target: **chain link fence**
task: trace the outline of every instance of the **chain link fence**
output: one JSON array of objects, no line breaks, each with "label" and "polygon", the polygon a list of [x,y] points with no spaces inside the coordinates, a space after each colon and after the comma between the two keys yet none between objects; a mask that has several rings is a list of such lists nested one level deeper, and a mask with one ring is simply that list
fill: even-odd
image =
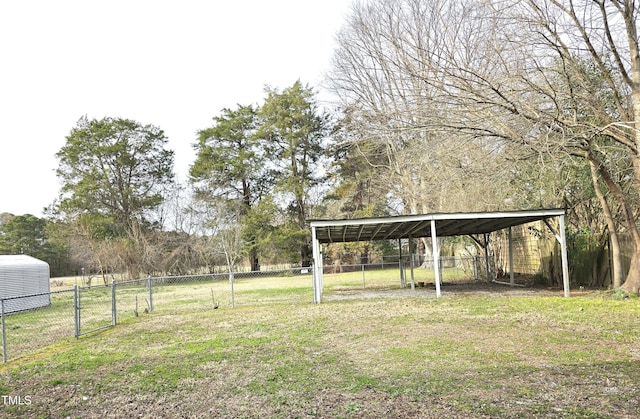
[{"label": "chain link fence", "polygon": [[[48,293],[0,299],[0,306],[3,362],[13,359],[62,339],[74,339],[152,312],[177,313],[251,306],[286,304],[307,300],[313,301],[312,273],[310,267],[267,271],[223,273],[181,276],[151,277],[128,281],[114,281],[106,284],[82,285]],[[372,263],[331,265],[323,267],[324,274],[337,288],[376,288],[417,286],[424,287],[434,283],[433,261],[426,255],[384,259]],[[439,263],[443,281],[452,283],[486,278],[486,259],[479,257],[442,257]]]},{"label": "chain link fence", "polygon": [[[323,276],[344,288],[371,288],[406,287],[411,285],[424,287],[435,282],[435,277],[433,259],[427,256],[415,254],[401,258],[395,257],[395,259],[387,258],[375,263],[349,264],[333,264],[323,267]],[[454,283],[459,282],[474,281],[484,278],[484,260],[479,257],[442,257],[439,261],[441,280]]]},{"label": "chain link fence", "polygon": [[[175,313],[247,306],[286,304],[306,299],[312,301],[312,283],[311,270],[306,267],[265,272],[226,273],[165,277],[152,277],[130,281],[114,282],[107,284],[78,286],[46,293],[21,296],[0,299],[1,336],[3,362],[17,358],[37,349],[63,339],[74,339],[152,312]],[[34,308],[34,300],[39,307]]]},{"label": "chain link fence", "polygon": [[[66,337],[73,337],[76,331],[74,316],[74,299],[75,293],[74,289],[50,292],[50,293],[0,299],[0,306],[3,362],[7,362],[9,353],[7,349],[11,348],[11,354],[15,357],[39,347],[47,345]],[[46,297],[50,303],[37,308],[32,308],[28,310],[15,310],[19,307],[35,297]]]}]

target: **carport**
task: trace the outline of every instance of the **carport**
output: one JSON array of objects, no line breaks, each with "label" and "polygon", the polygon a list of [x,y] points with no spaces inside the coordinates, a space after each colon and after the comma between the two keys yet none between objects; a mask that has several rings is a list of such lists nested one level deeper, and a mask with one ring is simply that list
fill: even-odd
[{"label": "carport", "polygon": [[[485,236],[485,253],[486,251],[486,234],[505,229],[509,229],[509,249],[511,285],[514,285],[513,258],[511,239],[511,227],[538,221],[543,221],[552,232],[561,247],[562,273],[564,296],[569,298],[569,280],[565,228],[565,211],[561,209],[546,209],[519,211],[461,213],[441,213],[339,220],[310,220],[312,235],[313,257],[313,286],[315,303],[321,303],[323,291],[323,265],[322,244],[330,243],[422,238],[432,237],[433,261],[438,261],[437,238],[451,236],[470,236],[481,245],[483,245],[474,235]],[[436,298],[441,296],[441,279],[438,263],[434,263]],[[559,231],[555,231],[549,220],[559,218]]]}]

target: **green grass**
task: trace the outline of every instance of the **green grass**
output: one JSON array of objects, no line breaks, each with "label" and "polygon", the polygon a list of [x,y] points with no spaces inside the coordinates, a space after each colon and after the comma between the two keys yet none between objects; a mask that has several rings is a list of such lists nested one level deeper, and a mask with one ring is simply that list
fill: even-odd
[{"label": "green grass", "polygon": [[[636,324],[640,314],[640,299],[615,300],[612,294],[597,292],[567,299],[551,295],[445,295],[440,299],[427,295],[404,298],[351,299],[312,304],[309,276],[236,281],[237,308],[231,309],[229,282],[158,287],[158,309],[148,315],[127,318],[120,325],[75,340],[65,339],[0,367],[0,393],[32,397],[31,406],[0,407],[0,417],[81,417],[102,416],[129,417],[141,414],[151,417],[417,417],[637,417],[640,413],[640,338]],[[338,292],[344,288],[345,277],[326,275],[325,293]],[[381,275],[377,287],[394,287],[395,278]],[[212,290],[222,305],[216,310],[209,304]]]},{"label": "green grass", "polygon": [[[329,289],[337,287],[349,287],[362,288],[364,283],[364,287],[377,287],[400,286],[400,270],[395,266],[394,268],[363,270],[358,269],[354,271],[324,274],[325,288]],[[465,280],[473,279],[472,272],[465,271],[461,268],[443,268],[441,271],[441,277],[443,281],[453,282]],[[424,269],[416,267],[413,271],[413,276],[414,282],[422,282],[433,283],[435,280],[434,270],[430,269]],[[406,284],[410,284],[411,280],[411,270],[406,266],[405,271]]]}]

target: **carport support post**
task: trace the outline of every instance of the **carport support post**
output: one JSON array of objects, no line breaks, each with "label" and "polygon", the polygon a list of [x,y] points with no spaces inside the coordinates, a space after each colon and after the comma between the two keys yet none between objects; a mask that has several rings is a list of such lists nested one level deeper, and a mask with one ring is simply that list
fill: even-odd
[{"label": "carport support post", "polygon": [[411,283],[411,289],[415,291],[415,285],[414,266],[414,254],[412,251],[412,238],[413,237],[409,236],[409,251],[410,263]]},{"label": "carport support post", "polygon": [[312,270],[313,298],[313,303],[321,303],[321,285],[322,265],[320,245],[317,239],[316,228],[312,226],[312,246],[314,263],[313,264]]},{"label": "carport support post", "polygon": [[323,251],[322,243],[318,241],[318,262],[319,284],[319,302],[323,294],[324,288],[324,276],[323,271],[324,273]]},{"label": "carport support post", "polygon": [[562,272],[564,293],[564,297],[570,297],[570,281],[568,269],[568,261],[566,241],[565,224],[565,214],[559,216],[559,227],[560,231],[556,232],[549,222],[545,219],[544,222],[554,235],[556,239],[560,244],[561,248],[561,254]]},{"label": "carport support post", "polygon": [[562,267],[563,281],[564,293],[564,297],[570,297],[569,284],[568,261],[566,241],[565,224],[565,216],[561,215],[559,220],[560,228],[560,237],[561,251]]},{"label": "carport support post", "polygon": [[510,286],[515,286],[514,272],[513,253],[512,227],[510,226],[508,229],[509,251],[509,258],[510,280]]},{"label": "carport support post", "polygon": [[484,235],[484,247],[485,255],[486,275],[486,279],[488,283],[492,280],[489,269],[489,264],[488,243],[488,238],[486,232]]},{"label": "carport support post", "polygon": [[404,268],[402,258],[402,243],[400,238],[398,239],[399,253],[399,259],[398,263],[400,272],[400,285],[401,287],[405,287],[406,283],[404,275]]},{"label": "carport support post", "polygon": [[434,271],[435,277],[436,297],[438,298],[441,296],[440,281],[439,257],[439,253],[437,241],[436,226],[435,220],[433,218],[431,221],[432,251],[433,253]]}]

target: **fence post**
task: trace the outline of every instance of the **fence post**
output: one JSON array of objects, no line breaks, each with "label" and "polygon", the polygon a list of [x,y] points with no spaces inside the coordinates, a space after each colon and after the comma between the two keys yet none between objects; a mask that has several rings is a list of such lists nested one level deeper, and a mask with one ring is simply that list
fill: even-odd
[{"label": "fence post", "polygon": [[478,281],[479,279],[479,266],[478,268],[479,262],[479,256],[474,256],[472,260],[473,262],[473,268],[474,280]]},{"label": "fence post", "polygon": [[116,302],[116,284],[115,279],[112,278],[111,290],[112,306],[112,326],[115,326],[117,321]]},{"label": "fence post", "polygon": [[6,336],[5,320],[4,303],[4,299],[0,299],[0,313],[1,321],[2,343],[2,349],[3,363],[7,362]]},{"label": "fence post", "polygon": [[233,267],[229,272],[229,277],[231,284],[231,290],[232,304],[232,308],[235,308],[235,302],[234,283],[234,276]]},{"label": "fence post", "polygon": [[152,276],[150,276],[148,277],[149,297],[149,311],[152,312],[154,308],[153,301],[153,291],[152,280]]},{"label": "fence post", "polygon": [[79,291],[78,284],[74,285],[74,309],[75,331],[75,337],[77,340],[80,334],[80,320]]}]

